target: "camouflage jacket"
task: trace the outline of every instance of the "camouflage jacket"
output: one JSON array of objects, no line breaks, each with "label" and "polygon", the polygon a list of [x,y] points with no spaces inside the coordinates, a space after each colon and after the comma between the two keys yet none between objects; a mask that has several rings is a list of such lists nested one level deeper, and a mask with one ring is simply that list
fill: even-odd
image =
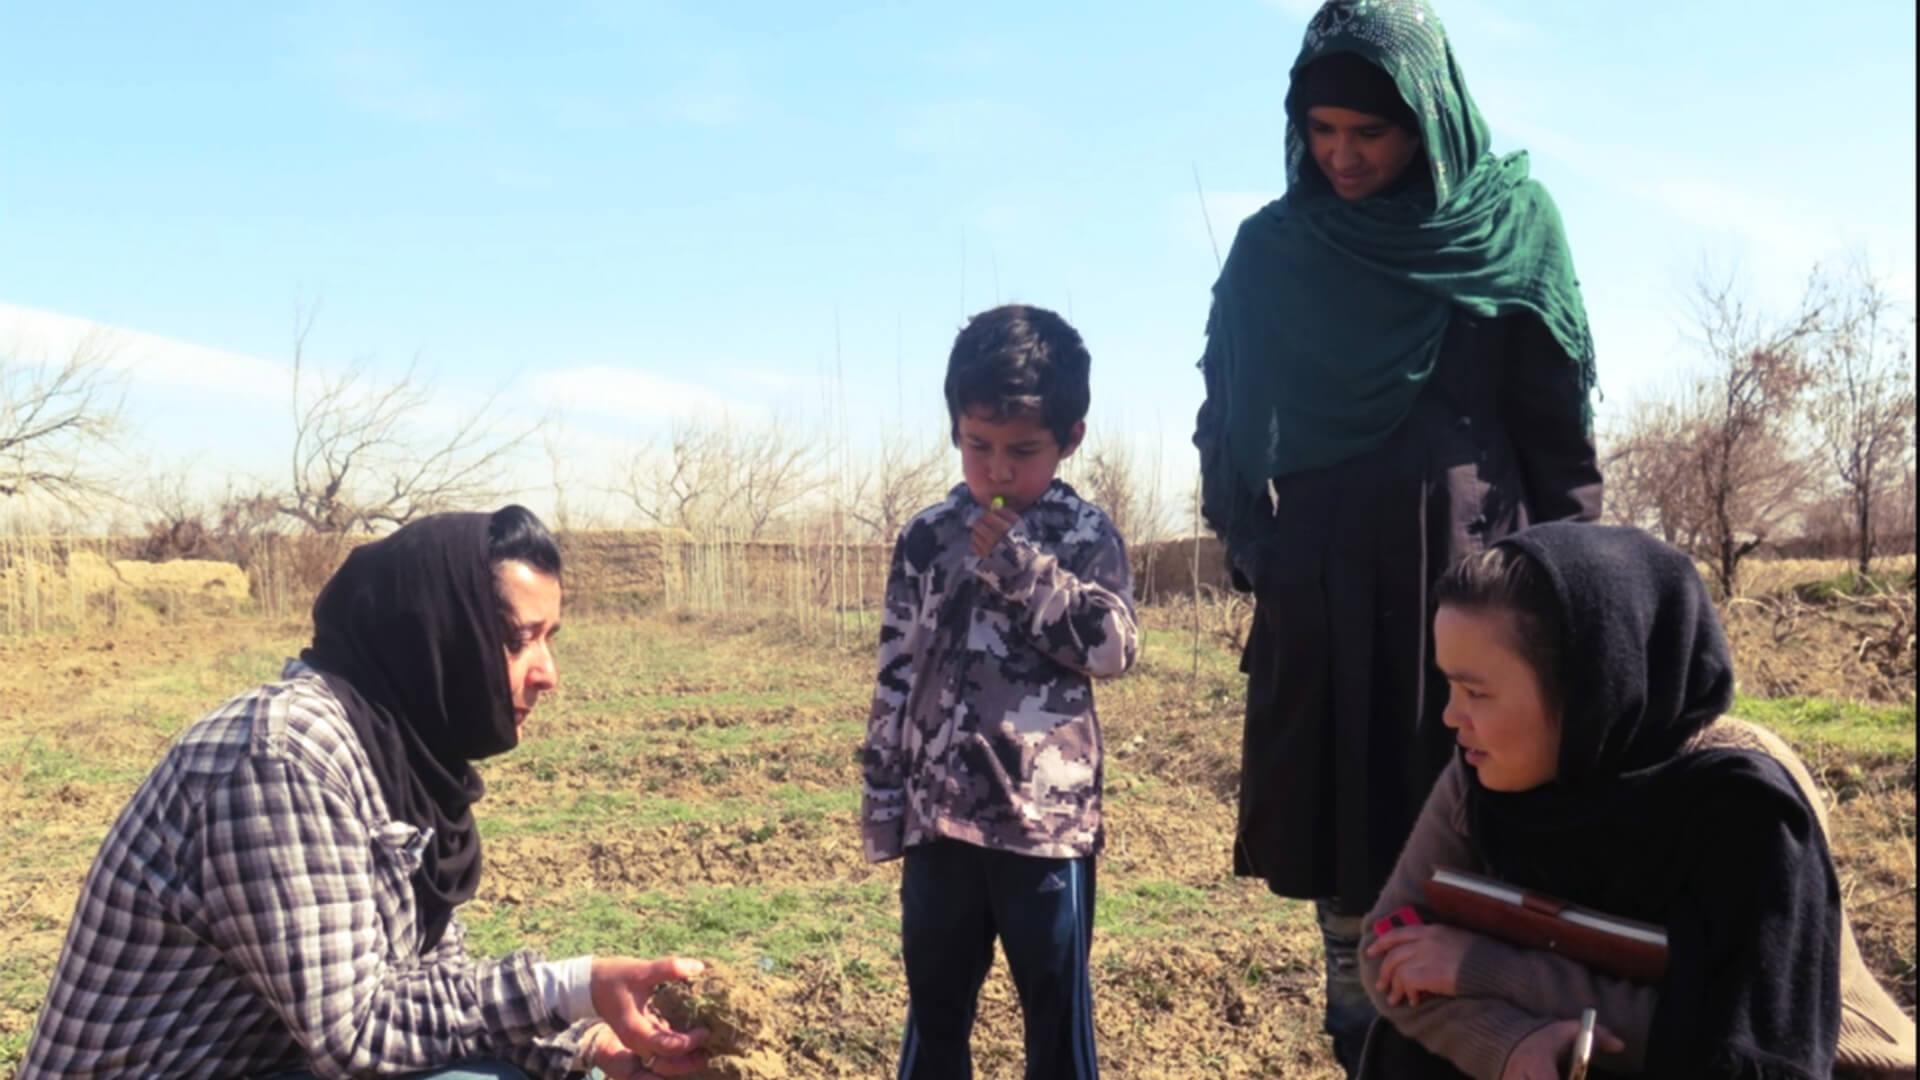
[{"label": "camouflage jacket", "polygon": [[1075,858],[1096,853],[1102,845],[1102,750],[1091,680],[1122,674],[1136,658],[1137,640],[1129,564],[1122,539],[1107,516],[1057,479],[985,559],[970,554],[970,528],[982,513],[964,484],[908,523],[895,546],[885,595],[875,692],[863,756],[862,828],[866,854],[874,862],[897,857],[909,846],[947,837],[994,849],[1050,858]]}]

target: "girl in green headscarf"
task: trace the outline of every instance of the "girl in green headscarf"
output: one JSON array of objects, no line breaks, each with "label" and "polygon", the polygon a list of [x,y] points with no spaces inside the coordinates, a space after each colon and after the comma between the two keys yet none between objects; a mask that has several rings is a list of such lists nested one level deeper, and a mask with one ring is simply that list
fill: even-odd
[{"label": "girl in green headscarf", "polygon": [[1203,514],[1226,543],[1236,584],[1255,593],[1255,620],[1242,665],[1249,678],[1235,873],[1264,878],[1277,894],[1316,900],[1328,951],[1327,1026],[1343,1064],[1353,1069],[1372,1011],[1354,967],[1360,920],[1384,883],[1432,780],[1446,761],[1445,688],[1430,660],[1428,589],[1454,561],[1536,521],[1597,519],[1602,489],[1589,427],[1595,355],[1558,211],[1520,153],[1497,156],[1438,19],[1425,0],[1331,0],[1311,19],[1287,95],[1287,193],[1243,223],[1214,290],[1195,443],[1201,451]]}]

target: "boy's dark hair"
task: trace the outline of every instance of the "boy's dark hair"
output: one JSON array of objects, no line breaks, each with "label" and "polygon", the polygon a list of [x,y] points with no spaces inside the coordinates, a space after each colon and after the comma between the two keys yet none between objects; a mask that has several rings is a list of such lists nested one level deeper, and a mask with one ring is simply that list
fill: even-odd
[{"label": "boy's dark hair", "polygon": [[1560,601],[1546,572],[1528,554],[1516,548],[1498,545],[1459,561],[1441,577],[1434,587],[1435,607],[1448,606],[1475,613],[1508,612],[1515,621],[1514,651],[1527,663],[1536,676],[1544,703],[1556,715],[1563,702],[1562,690],[1564,683],[1562,647],[1564,624]]},{"label": "boy's dark hair", "polygon": [[1069,444],[1074,426],[1085,418],[1090,402],[1090,356],[1079,333],[1056,312],[1034,306],[1013,304],[998,307],[976,314],[959,333],[950,354],[944,388],[955,444],[959,441],[958,422],[963,412],[984,407],[997,422],[1022,413],[1037,414],[1064,450]]}]

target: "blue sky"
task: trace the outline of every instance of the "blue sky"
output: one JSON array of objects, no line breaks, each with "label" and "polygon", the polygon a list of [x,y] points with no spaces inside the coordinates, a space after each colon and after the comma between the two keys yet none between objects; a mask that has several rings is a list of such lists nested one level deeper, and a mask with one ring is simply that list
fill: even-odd
[{"label": "blue sky", "polygon": [[[1240,218],[1283,190],[1281,98],[1311,3],[1300,0],[1222,0],[1197,4],[564,4],[549,12],[476,4],[7,5],[0,25],[0,346],[33,357],[99,325],[128,373],[126,407],[145,462],[214,477],[272,474],[287,453],[286,371],[295,303],[318,303],[310,356],[395,373],[419,357],[456,413],[503,384],[516,412],[549,416],[586,470],[665,432],[676,416],[722,411],[748,422],[779,416],[800,432],[820,419],[837,358],[856,442],[892,428],[938,436],[940,365],[963,314],[1000,300],[1027,300],[1069,312],[1095,353],[1094,433],[1128,441],[1184,477],[1213,256],[1194,176],[1222,247]],[[1911,311],[1915,260],[1915,12],[1912,3],[1435,1],[1500,150],[1524,148],[1561,205],[1593,319],[1607,414],[1671,383],[1692,357],[1680,331],[1686,288],[1703,261],[1738,271],[1757,300],[1784,305],[1813,261],[1864,251]]]}]

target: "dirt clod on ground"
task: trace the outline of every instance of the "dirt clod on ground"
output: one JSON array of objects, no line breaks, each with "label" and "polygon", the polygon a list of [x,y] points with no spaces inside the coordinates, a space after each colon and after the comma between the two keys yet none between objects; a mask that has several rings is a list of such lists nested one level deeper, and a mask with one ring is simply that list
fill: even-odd
[{"label": "dirt clod on ground", "polygon": [[774,996],[753,980],[725,966],[711,963],[696,982],[667,982],[654,990],[652,1007],[677,1030],[708,1029],[708,1067],[692,1075],[695,1080],[783,1080],[788,1074],[784,1061],[767,1042],[767,1018],[775,1009]]}]

